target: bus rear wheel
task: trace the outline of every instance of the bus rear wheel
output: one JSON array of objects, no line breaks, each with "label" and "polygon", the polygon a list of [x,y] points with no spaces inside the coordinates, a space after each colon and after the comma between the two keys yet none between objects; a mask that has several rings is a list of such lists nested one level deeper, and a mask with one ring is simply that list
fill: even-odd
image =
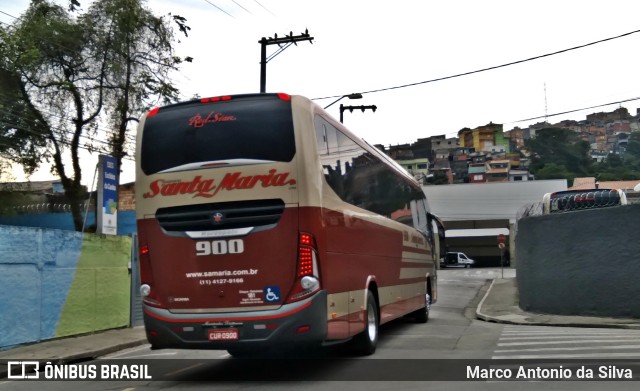
[{"label": "bus rear wheel", "polygon": [[429,318],[430,309],[430,305],[431,299],[429,294],[426,294],[425,307],[411,313],[410,316],[418,323],[427,323]]},{"label": "bus rear wheel", "polygon": [[374,353],[376,349],[378,340],[380,322],[377,302],[373,293],[369,290],[367,294],[367,305],[365,313],[365,330],[354,337],[352,341],[353,350],[356,354],[363,355],[370,355]]}]

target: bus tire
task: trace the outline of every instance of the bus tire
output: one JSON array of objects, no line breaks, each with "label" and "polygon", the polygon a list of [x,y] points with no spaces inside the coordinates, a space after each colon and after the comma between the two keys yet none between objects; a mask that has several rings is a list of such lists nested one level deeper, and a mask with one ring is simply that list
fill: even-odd
[{"label": "bus tire", "polygon": [[424,307],[409,314],[408,317],[412,318],[416,323],[427,323],[429,318],[430,308],[429,298],[426,298]]},{"label": "bus tire", "polygon": [[380,322],[379,317],[379,312],[377,302],[374,295],[371,290],[368,290],[367,297],[367,305],[365,313],[365,330],[353,338],[353,352],[360,355],[370,355],[374,353],[376,349],[379,335],[379,326]]}]

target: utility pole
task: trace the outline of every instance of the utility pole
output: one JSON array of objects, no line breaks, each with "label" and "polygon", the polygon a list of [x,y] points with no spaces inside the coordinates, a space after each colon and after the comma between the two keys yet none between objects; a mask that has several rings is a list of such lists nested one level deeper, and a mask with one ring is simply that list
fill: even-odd
[{"label": "utility pole", "polygon": [[343,112],[347,110],[349,110],[349,112],[353,112],[354,109],[359,109],[363,112],[366,110],[372,110],[374,113],[377,109],[377,106],[373,105],[363,106],[365,105],[355,106],[345,106],[341,104],[340,107],[340,122],[343,123]]},{"label": "utility pole", "polygon": [[[307,29],[304,33],[294,36],[291,31],[290,34],[283,37],[278,37],[276,33],[273,38],[267,38],[263,37],[259,42],[261,45],[261,56],[260,85],[260,93],[266,93],[266,64],[272,59],[292,45],[292,44],[297,46],[297,42],[308,41],[312,42],[314,38],[310,36]],[[279,45],[279,49],[274,53],[268,57],[266,55],[266,46],[275,44]]]}]

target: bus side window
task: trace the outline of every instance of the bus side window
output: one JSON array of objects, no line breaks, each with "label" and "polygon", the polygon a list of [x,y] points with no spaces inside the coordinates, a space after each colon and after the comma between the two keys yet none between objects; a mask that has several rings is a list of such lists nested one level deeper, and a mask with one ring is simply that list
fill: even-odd
[{"label": "bus side window", "polygon": [[[316,115],[314,123],[316,133],[317,149],[318,155],[322,157],[327,157],[327,159],[333,158],[335,163],[338,159],[338,141],[337,130],[321,117]],[[325,163],[323,160],[323,166]]]},{"label": "bus side window", "polygon": [[370,189],[372,185],[372,179],[369,171],[371,160],[367,151],[341,132],[337,132],[338,146],[340,156],[341,168],[343,173],[344,189],[343,200],[353,205],[369,210],[371,202]]},{"label": "bus side window", "polygon": [[338,151],[338,139],[337,130],[330,124],[320,116],[316,116],[314,122],[316,134],[317,150],[325,177],[326,181],[335,192],[342,198],[344,190],[343,177],[344,173],[341,166],[340,157]]},{"label": "bus side window", "polygon": [[328,146],[326,132],[326,125],[316,120],[316,132],[317,152],[319,156],[328,155]]},{"label": "bus side window", "polygon": [[414,223],[414,228],[426,234],[428,234],[430,230],[427,217],[426,204],[425,206],[424,198],[420,198],[410,203],[416,208]]}]

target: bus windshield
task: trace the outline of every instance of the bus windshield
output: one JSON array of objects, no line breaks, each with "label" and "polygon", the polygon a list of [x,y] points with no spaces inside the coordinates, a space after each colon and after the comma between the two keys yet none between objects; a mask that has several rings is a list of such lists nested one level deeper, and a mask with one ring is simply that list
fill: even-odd
[{"label": "bus windshield", "polygon": [[282,99],[275,99],[271,93],[264,96],[236,97],[232,100],[203,103],[196,101],[165,107],[156,114],[147,118],[141,146],[141,169],[147,175],[182,167],[189,169],[196,163],[219,162],[243,163],[247,164],[265,161],[274,162],[290,162],[295,154],[295,144],[291,106],[290,102]]}]

